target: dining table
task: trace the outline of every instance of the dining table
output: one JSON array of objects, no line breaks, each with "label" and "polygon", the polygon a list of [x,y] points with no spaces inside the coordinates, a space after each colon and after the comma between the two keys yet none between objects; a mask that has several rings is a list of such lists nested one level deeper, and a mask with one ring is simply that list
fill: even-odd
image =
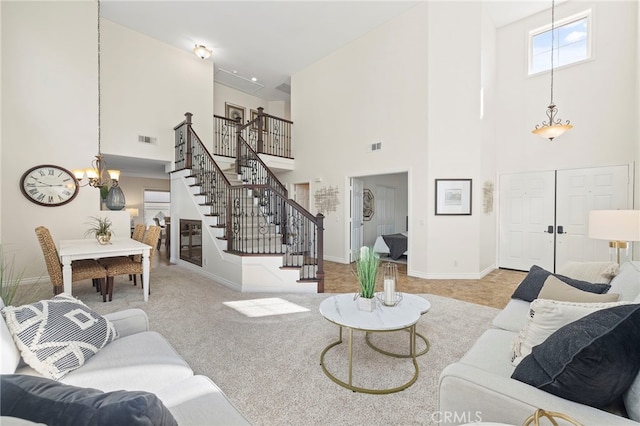
[{"label": "dining table", "polygon": [[62,264],[63,282],[63,290],[65,293],[72,294],[72,264],[73,260],[94,259],[109,257],[126,256],[138,254],[142,256],[142,280],[143,298],[145,302],[148,301],[149,290],[150,254],[151,247],[148,245],[130,238],[112,238],[108,244],[101,244],[94,238],[82,239],[60,240],[58,249],[60,259]]}]

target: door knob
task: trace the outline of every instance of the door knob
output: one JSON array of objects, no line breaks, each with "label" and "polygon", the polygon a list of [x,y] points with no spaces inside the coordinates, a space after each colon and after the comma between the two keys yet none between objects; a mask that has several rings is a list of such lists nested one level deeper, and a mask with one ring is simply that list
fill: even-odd
[{"label": "door knob", "polygon": [[546,231],[543,231],[550,234],[552,234],[554,232],[554,228],[553,225],[549,225]]},{"label": "door knob", "polygon": [[564,232],[563,226],[558,226],[557,229],[557,233],[560,234],[565,234],[568,232]]}]

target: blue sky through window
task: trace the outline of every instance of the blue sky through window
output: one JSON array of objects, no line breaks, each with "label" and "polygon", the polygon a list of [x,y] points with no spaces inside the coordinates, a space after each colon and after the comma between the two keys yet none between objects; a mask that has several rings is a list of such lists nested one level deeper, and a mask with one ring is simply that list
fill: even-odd
[{"label": "blue sky through window", "polygon": [[[554,33],[554,68],[580,61],[588,59],[589,55],[589,23],[588,16],[584,16],[580,19],[569,22],[563,25],[556,26]],[[531,53],[529,74],[533,74],[545,71],[551,69],[551,29],[535,34],[531,35]]]}]

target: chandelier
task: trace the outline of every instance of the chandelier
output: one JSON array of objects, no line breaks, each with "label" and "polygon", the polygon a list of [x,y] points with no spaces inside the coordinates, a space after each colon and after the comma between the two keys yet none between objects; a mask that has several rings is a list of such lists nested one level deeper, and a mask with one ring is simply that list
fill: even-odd
[{"label": "chandelier", "polygon": [[[101,43],[100,20],[100,1],[97,1],[97,32],[98,56],[97,60],[98,104],[98,152],[91,164],[91,167],[84,169],[74,169],[73,173],[81,186],[88,186],[100,189],[101,198],[106,201],[107,207],[112,210],[122,210],[125,205],[125,199],[124,194],[118,184],[120,174],[120,170],[108,170],[107,166],[101,151]],[[87,180],[85,184],[82,181],[86,175]]]},{"label": "chandelier", "polygon": [[539,135],[550,140],[554,139],[573,127],[567,119],[564,124],[563,124],[561,119],[556,117],[558,111],[553,99],[554,60],[555,26],[555,0],[552,0],[551,45],[550,93],[550,102],[546,112],[548,121],[544,121],[540,124],[536,125],[532,133]]}]

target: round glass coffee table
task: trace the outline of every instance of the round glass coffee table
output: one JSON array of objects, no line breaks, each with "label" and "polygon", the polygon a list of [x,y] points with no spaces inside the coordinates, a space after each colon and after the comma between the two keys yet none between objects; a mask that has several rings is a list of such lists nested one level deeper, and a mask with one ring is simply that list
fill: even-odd
[{"label": "round glass coffee table", "polygon": [[[329,297],[321,302],[319,309],[322,316],[329,321],[339,326],[339,339],[325,347],[320,356],[320,364],[325,374],[336,383],[344,387],[357,392],[376,394],[386,394],[400,391],[409,387],[418,379],[419,370],[416,358],[416,333],[415,326],[422,313],[419,308],[410,303],[400,308],[400,304],[394,307],[388,307],[377,301],[377,306],[373,313],[359,310],[353,294],[342,294]],[[409,341],[409,356],[412,360],[414,368],[414,374],[407,382],[397,387],[386,389],[372,389],[355,386],[353,382],[353,330],[369,333],[388,332],[403,330],[407,330],[410,336]],[[325,355],[328,351],[343,342],[343,328],[348,329],[348,376],[346,381],[339,379],[327,369],[324,361]],[[388,353],[376,349],[381,353],[388,355]]]}]

